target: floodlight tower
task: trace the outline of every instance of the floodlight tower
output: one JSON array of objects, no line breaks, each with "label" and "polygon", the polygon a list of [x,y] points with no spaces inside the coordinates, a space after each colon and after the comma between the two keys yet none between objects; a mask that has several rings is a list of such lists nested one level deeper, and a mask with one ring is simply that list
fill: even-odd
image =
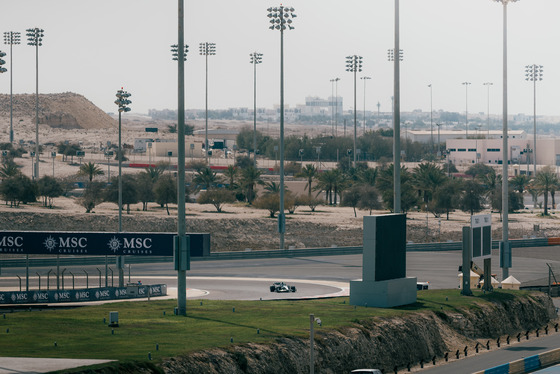
[{"label": "floodlight tower", "polygon": [[[122,112],[129,112],[131,109],[127,106],[131,104],[131,102],[128,98],[132,95],[121,88],[116,94],[117,99],[114,103],[118,106],[119,119],[118,134],[118,170],[119,168],[118,177],[118,232],[122,232],[122,157],[121,126],[121,116]],[[119,287],[124,287],[124,257],[120,256],[117,259],[117,266],[119,270]]]},{"label": "floodlight tower", "polygon": [[[400,162],[401,155],[400,132],[400,63],[403,59],[403,51],[399,48],[400,44],[399,27],[399,0],[395,0],[395,40],[394,49],[388,49],[388,60],[394,63],[394,93],[392,99],[393,121],[393,164],[394,168],[393,175],[393,182],[394,186],[393,197],[394,197],[393,210],[394,213],[401,213],[401,183]],[[395,59],[395,54],[399,54]]]},{"label": "floodlight tower", "polygon": [[363,125],[363,134],[365,134],[366,126],[366,82],[367,80],[371,80],[372,78],[368,76],[364,76],[364,77],[359,78],[364,81],[364,103],[363,118],[364,116]]},{"label": "floodlight tower", "polygon": [[468,86],[472,84],[469,82],[464,82],[461,84],[465,86],[465,98],[466,108],[465,117],[466,135],[466,139],[468,139]]},{"label": "floodlight tower", "polygon": [[280,193],[280,204],[278,218],[278,229],[280,240],[280,249],[284,249],[285,220],[284,207],[284,57],[283,53],[284,33],[285,29],[293,30],[295,26],[291,26],[296,15],[293,8],[281,5],[278,7],[271,7],[267,9],[271,25],[268,29],[280,31],[280,171]]},{"label": "floodlight tower", "polygon": [[205,86],[205,143],[205,159],[207,166],[209,161],[208,159],[209,149],[208,151],[209,146],[208,141],[208,56],[215,55],[216,53],[216,43],[202,42],[199,45],[200,55],[205,56],[206,63]]},{"label": "floodlight tower", "polygon": [[7,32],[4,32],[4,44],[10,45],[10,133],[9,137],[10,139],[10,143],[13,143],[14,139],[13,132],[13,74],[13,66],[12,62],[13,50],[13,45],[17,45],[21,43],[20,42],[21,32],[16,32],[11,31]]},{"label": "floodlight tower", "polygon": [[337,77],[338,78],[334,78],[333,80],[335,84],[335,136],[339,135],[338,134],[338,128],[337,130],[338,124],[338,81],[342,80],[341,79]]},{"label": "floodlight tower", "polygon": [[427,85],[430,89],[430,128],[431,138],[430,136],[432,152],[433,152],[434,145],[433,132],[433,89],[432,84]]},{"label": "floodlight tower", "polygon": [[257,79],[256,68],[258,64],[262,63],[262,59],[263,53],[254,52],[250,54],[250,62],[253,66],[254,74],[254,122],[253,141],[254,163],[255,169],[257,166],[257,148],[256,131],[257,107],[256,103],[257,99],[257,87],[256,83]]},{"label": "floodlight tower", "polygon": [[6,56],[6,53],[1,51],[0,52],[0,73],[4,73],[8,70],[2,66],[6,63],[2,58]]},{"label": "floodlight tower", "polygon": [[38,129],[39,119],[38,115],[39,109],[39,85],[38,81],[39,75],[38,65],[39,59],[39,46],[42,46],[42,39],[44,35],[44,30],[37,28],[31,28],[26,30],[27,32],[26,36],[28,37],[28,45],[35,47],[36,51],[36,114],[35,118],[36,122],[36,134],[35,155],[36,159],[35,162],[35,166],[33,174],[33,178],[38,180],[39,176],[39,136]]},{"label": "floodlight tower", "polygon": [[356,151],[357,129],[357,116],[356,95],[357,73],[362,71],[362,57],[356,55],[346,56],[346,71],[354,74],[354,123],[353,146],[353,167],[356,168]]},{"label": "floodlight tower", "polygon": [[536,85],[537,81],[542,81],[543,73],[543,66],[534,64],[532,65],[527,65],[525,70],[526,81],[533,81],[534,105],[533,128],[534,132],[533,153],[534,175],[536,178],[537,170],[537,163],[536,158],[537,154],[536,139]]},{"label": "floodlight tower", "polygon": [[188,48],[184,42],[184,0],[178,0],[178,35],[176,52],[176,56],[178,63],[178,114],[177,118],[178,122],[178,154],[177,177],[177,236],[174,242],[174,255],[177,260],[175,263],[175,269],[177,272],[177,315],[186,316],[186,301],[187,297],[186,276],[186,272],[189,268],[188,264],[189,246],[186,234],[186,207],[185,184],[185,90],[184,65]]},{"label": "floodlight tower", "polygon": [[487,86],[487,139],[491,138],[490,137],[490,117],[489,113],[490,103],[490,87],[494,84],[491,82],[486,82],[482,84],[485,86]]},{"label": "floodlight tower", "polygon": [[502,148],[502,212],[502,240],[500,243],[500,254],[503,280],[509,276],[509,267],[511,267],[511,250],[508,237],[508,213],[509,209],[508,188],[508,164],[509,160],[508,155],[508,109],[507,70],[507,3],[519,1],[517,0],[492,0],[503,4],[503,132],[502,137],[503,141]]}]

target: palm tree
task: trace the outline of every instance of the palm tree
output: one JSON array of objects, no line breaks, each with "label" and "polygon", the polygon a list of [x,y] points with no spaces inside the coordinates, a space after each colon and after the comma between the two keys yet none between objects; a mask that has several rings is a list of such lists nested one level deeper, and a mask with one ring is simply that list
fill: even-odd
[{"label": "palm tree", "polygon": [[526,175],[518,175],[514,177],[509,181],[510,184],[514,189],[520,193],[522,193],[526,190],[529,185],[531,179]]},{"label": "palm tree", "polygon": [[337,203],[337,196],[340,195],[342,196],[342,192],[348,188],[350,184],[346,175],[339,169],[334,169],[330,171],[332,172],[332,174],[334,202],[334,205],[338,204]]},{"label": "palm tree", "polygon": [[336,176],[333,172],[333,170],[328,170],[319,174],[316,185],[313,189],[317,191],[325,191],[325,201],[331,206],[333,202],[333,198],[332,194]]},{"label": "palm tree", "polygon": [[540,170],[537,174],[532,187],[544,195],[544,211],[543,215],[548,215],[548,196],[549,192],[557,190],[560,186],[560,181],[553,168],[548,166]]},{"label": "palm tree", "polygon": [[198,171],[194,177],[193,182],[198,185],[203,187],[203,189],[207,190],[214,185],[220,182],[222,176],[218,176],[216,172],[209,167],[205,167]]},{"label": "palm tree", "polygon": [[5,160],[0,167],[0,178],[5,179],[18,175],[20,172],[17,164],[11,158],[9,159],[5,159]]},{"label": "palm tree", "polygon": [[498,174],[492,169],[492,172],[485,174],[479,174],[476,178],[482,185],[485,195],[488,199],[492,208],[500,211],[500,218],[501,220],[502,206],[502,176]]},{"label": "palm tree", "polygon": [[307,183],[304,188],[305,189],[303,190],[308,189],[308,195],[309,199],[311,197],[311,193],[313,180],[316,176],[318,172],[316,167],[312,164],[306,164],[302,169],[300,174],[298,175],[307,179]]},{"label": "palm tree", "polygon": [[432,200],[433,194],[438,186],[444,183],[447,177],[446,177],[445,173],[436,163],[422,163],[413,169],[412,180],[415,187],[422,195],[423,201],[426,205]]},{"label": "palm tree", "polygon": [[262,172],[260,171],[252,165],[248,166],[248,167],[241,169],[241,175],[239,180],[240,186],[244,191],[246,196],[247,202],[250,204],[252,204],[256,196],[255,189],[255,184],[262,184],[263,182],[261,178]]},{"label": "palm tree", "polygon": [[155,166],[151,166],[151,164],[149,167],[145,168],[144,172],[145,172],[155,184],[161,175],[163,175],[167,167],[166,163],[158,162]]},{"label": "palm tree", "polygon": [[379,169],[377,167],[375,168],[360,169],[358,173],[358,181],[362,184],[370,185],[371,186],[375,186],[376,180],[379,173]]},{"label": "palm tree", "polygon": [[103,175],[104,173],[103,171],[99,166],[92,162],[88,162],[81,165],[78,172],[78,175],[84,175],[88,177],[89,182],[93,182],[92,181],[94,177],[99,175]]},{"label": "palm tree", "polygon": [[229,190],[233,190],[237,187],[235,182],[237,177],[238,171],[237,173],[238,169],[234,166],[232,165],[228,165],[227,169],[223,172],[228,181],[228,188]]},{"label": "palm tree", "polygon": [[[393,201],[394,197],[393,194],[394,189],[393,186],[393,171],[394,167],[391,163],[389,166],[380,169],[378,177],[376,179],[376,185],[377,189],[381,194],[381,196],[386,208],[393,211]],[[401,206],[402,212],[406,212],[417,204],[418,197],[413,188],[411,183],[412,175],[405,166],[401,166]]]}]

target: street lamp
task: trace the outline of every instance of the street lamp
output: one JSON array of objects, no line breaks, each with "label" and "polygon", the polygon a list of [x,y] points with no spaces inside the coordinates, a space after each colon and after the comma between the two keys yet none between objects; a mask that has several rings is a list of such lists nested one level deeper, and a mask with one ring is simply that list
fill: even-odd
[{"label": "street lamp", "polygon": [[468,139],[468,86],[472,84],[469,82],[464,82],[461,84],[465,86],[465,100],[466,106],[465,117],[466,135],[466,139]]},{"label": "street lamp", "polygon": [[371,79],[371,77],[367,76],[366,76],[359,78],[362,79],[364,82],[364,107],[363,114],[364,118],[363,125],[363,134],[365,134],[366,126],[366,108],[365,110],[366,102],[366,81]]},{"label": "street lamp", "polygon": [[431,143],[432,153],[434,148],[433,133],[433,97],[432,84],[427,85],[430,89],[430,124],[431,138],[430,136]]},{"label": "street lamp", "polygon": [[509,276],[509,267],[511,267],[511,251],[508,238],[508,212],[509,208],[508,193],[508,117],[507,64],[507,6],[509,2],[515,2],[519,0],[492,0],[503,4],[503,117],[503,132],[502,137],[503,141],[502,150],[502,157],[503,159],[502,166],[502,240],[500,243],[500,254],[503,280]]},{"label": "street lamp", "polygon": [[257,115],[257,107],[256,103],[257,97],[257,93],[256,95],[257,89],[256,81],[257,79],[256,68],[258,64],[262,63],[262,59],[263,53],[254,52],[250,54],[250,58],[251,56],[250,62],[253,66],[254,74],[254,124],[253,141],[254,163],[254,167],[257,168],[257,153],[256,155],[257,147],[256,125]]},{"label": "street lamp", "polygon": [[216,43],[203,42],[199,44],[200,55],[204,55],[206,60],[206,64],[205,87],[206,85],[205,94],[205,160],[207,165],[208,163],[209,146],[208,141],[208,56],[216,54]]},{"label": "street lamp", "polygon": [[284,78],[283,45],[284,29],[294,30],[294,26],[292,26],[293,20],[296,16],[294,13],[294,8],[290,8],[282,5],[278,7],[271,7],[267,9],[271,25],[268,29],[280,31],[280,187],[280,210],[278,216],[278,230],[280,238],[280,249],[284,249],[285,218],[284,211]]},{"label": "street lamp", "polygon": [[[118,232],[122,232],[122,160],[121,123],[121,116],[122,112],[129,112],[131,109],[127,106],[131,104],[131,102],[128,98],[132,95],[121,88],[116,94],[117,99],[114,103],[118,106],[119,119],[118,134],[118,170],[119,168],[118,177]],[[122,256],[118,256],[117,261],[117,266],[119,270],[119,287],[124,287],[124,262]]]},{"label": "street lamp", "polygon": [[346,71],[354,73],[354,127],[353,142],[354,152],[353,167],[356,168],[356,155],[357,119],[356,91],[357,76],[357,72],[362,72],[362,57],[356,55],[346,56]]},{"label": "street lamp", "polygon": [[39,135],[38,131],[39,117],[39,96],[38,89],[39,91],[38,80],[39,75],[38,72],[38,56],[39,46],[42,46],[42,39],[44,35],[44,30],[37,28],[31,28],[26,30],[27,32],[26,36],[28,37],[28,45],[34,46],[36,49],[36,117],[36,135],[35,156],[36,158],[35,163],[34,174],[34,178],[39,179]]},{"label": "street lamp", "polygon": [[489,113],[490,101],[490,87],[494,84],[491,82],[486,82],[482,84],[485,86],[487,86],[487,139],[489,139],[490,135],[490,117]]},{"label": "street lamp", "polygon": [[536,85],[537,81],[542,81],[543,71],[543,65],[538,65],[532,64],[534,65],[527,65],[525,71],[526,72],[525,76],[527,81],[533,81],[534,91],[534,119],[533,123],[534,137],[533,147],[534,151],[533,159],[534,167],[534,175],[536,178],[537,170],[537,166],[536,155],[537,157],[536,136]]},{"label": "street lamp", "polygon": [[13,45],[17,45],[21,43],[20,42],[21,32],[16,32],[11,31],[7,32],[4,32],[4,44],[10,45],[10,143],[13,143],[14,139],[13,134],[13,83],[12,85],[13,77],[13,67],[12,60],[13,52],[12,54]]}]

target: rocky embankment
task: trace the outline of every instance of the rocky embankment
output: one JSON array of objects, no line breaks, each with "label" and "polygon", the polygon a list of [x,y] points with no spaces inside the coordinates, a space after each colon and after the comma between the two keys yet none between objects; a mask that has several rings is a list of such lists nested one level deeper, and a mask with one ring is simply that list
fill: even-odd
[{"label": "rocky embankment", "polygon": [[[395,365],[405,372],[407,363],[416,366],[422,360],[427,363],[435,356],[439,364],[443,364],[443,357],[448,352],[451,361],[455,359],[454,354],[458,349],[463,357],[464,346],[469,347],[469,356],[474,354],[474,346],[478,343],[485,345],[487,340],[493,341],[492,349],[497,349],[495,342],[500,336],[504,342],[507,335],[514,337],[519,333],[544,327],[556,320],[555,309],[550,298],[542,293],[533,293],[528,296],[512,297],[495,303],[482,305],[468,309],[443,309],[437,312],[426,312],[408,313],[398,317],[357,320],[350,326],[331,331],[327,326],[315,329],[315,372],[324,374],[347,373],[354,369],[367,367],[383,369],[385,373],[393,372]],[[137,372],[150,373],[222,374],[263,373],[286,374],[309,373],[309,339],[286,337],[269,344],[241,344],[222,349],[214,349],[166,359],[150,368],[145,366],[139,367]],[[114,365],[110,372],[106,369],[90,370],[87,373],[109,373],[116,369]],[[123,368],[119,372],[133,372]]]}]

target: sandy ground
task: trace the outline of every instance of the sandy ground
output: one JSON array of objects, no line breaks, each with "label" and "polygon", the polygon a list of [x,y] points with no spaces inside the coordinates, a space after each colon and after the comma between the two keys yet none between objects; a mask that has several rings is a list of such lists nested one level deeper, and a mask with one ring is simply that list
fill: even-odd
[{"label": "sandy ground", "polygon": [[[59,157],[41,159],[39,175],[53,175],[58,178],[76,175],[81,162],[94,162],[101,165],[106,175],[98,176],[98,180],[107,180],[109,171],[111,176],[117,176],[117,165],[113,159],[110,166],[99,150],[99,146],[109,140],[115,141],[115,129],[95,130],[69,130],[55,129],[41,125],[41,143],[46,142],[58,143],[63,140],[82,141],[87,156],[81,160],[74,157],[73,162],[63,160]],[[456,210],[447,221],[444,217],[438,218],[424,212],[409,212],[407,241],[415,242],[461,240],[461,228],[466,225],[470,225],[470,215]],[[303,221],[319,224],[335,225],[340,229],[361,229],[363,216],[368,215],[369,211],[357,211],[356,217],[352,208],[335,206],[319,206],[316,212],[311,212],[308,207],[299,207],[295,214],[290,217],[293,222]],[[509,231],[511,239],[529,237],[560,236],[560,226],[554,213],[548,218],[541,217],[535,212],[526,210],[521,213],[509,214]],[[266,212],[252,208],[240,203],[225,205],[226,214],[218,214],[212,205],[201,205],[192,203],[187,205],[187,213],[190,219],[232,220],[259,219],[267,216]],[[76,203],[76,199],[71,197],[55,198],[55,209],[44,208],[39,203],[31,204],[17,208],[24,211],[61,212],[72,214],[84,214],[85,210]],[[135,138],[147,137],[144,130],[147,124],[154,124],[149,118],[131,117],[123,123],[123,142],[131,144]],[[133,215],[156,215],[167,216],[166,211],[155,204],[151,204],[148,212],[141,212],[141,204],[130,207]],[[24,139],[32,139],[35,127],[30,118],[18,123],[18,131]],[[306,182],[302,179],[294,178],[286,178],[286,186],[295,193],[303,195]],[[115,203],[103,203],[95,208],[96,213],[114,215],[118,214]],[[24,174],[31,175],[32,163],[28,154],[21,159],[16,159]],[[501,229],[500,214],[493,215],[493,240],[501,239]],[[217,155],[211,159],[211,165],[227,165],[234,162],[232,158],[226,159]],[[148,159],[146,155],[134,154],[129,156],[129,162],[138,163],[147,163]],[[238,122],[230,122],[223,121],[214,124],[214,128],[235,127],[243,126]],[[276,160],[265,160],[260,162],[259,167],[274,167]],[[295,133],[301,133],[313,126],[303,128],[287,126]],[[122,173],[137,173],[143,169],[124,168]],[[7,141],[7,132],[0,132],[0,142]],[[174,137],[174,134],[159,132],[158,137]],[[0,204],[0,212],[14,209]],[[321,168],[327,168],[335,165],[321,162]],[[170,161],[165,156],[151,162]],[[539,225],[538,230],[534,230],[535,225]],[[159,126],[166,126],[164,121]],[[50,150],[43,154],[50,155]],[[480,212],[485,215],[491,212]],[[387,212],[373,212],[374,214]]]}]

